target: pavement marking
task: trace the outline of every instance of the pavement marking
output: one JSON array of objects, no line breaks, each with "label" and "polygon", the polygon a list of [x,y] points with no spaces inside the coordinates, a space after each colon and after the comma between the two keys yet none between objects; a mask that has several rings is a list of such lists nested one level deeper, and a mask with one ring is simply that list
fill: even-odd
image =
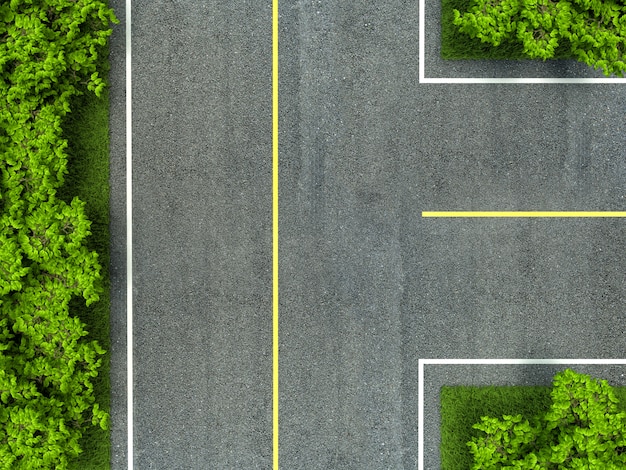
[{"label": "pavement marking", "polygon": [[597,218],[626,217],[626,211],[422,211],[422,218],[519,218]]},{"label": "pavement marking", "polygon": [[[420,71],[419,83],[438,84],[596,84],[617,83],[626,84],[625,78],[562,78],[539,78],[535,77],[521,78],[506,78],[508,77],[496,78],[465,77],[463,78],[436,78],[424,77]],[[420,65],[424,62],[420,59]]]},{"label": "pavement marking", "polygon": [[425,77],[425,63],[424,59],[425,55],[425,4],[424,0],[419,0],[419,41],[418,62],[419,74],[418,83],[424,83]]},{"label": "pavement marking", "polygon": [[128,470],[133,470],[134,466],[134,402],[133,391],[134,387],[133,376],[133,270],[132,193],[132,72],[131,31],[132,20],[131,15],[131,6],[132,0],[126,0],[125,9],[125,35],[126,111],[126,242],[126,275],[127,293],[126,298],[127,320],[127,441]]},{"label": "pavement marking", "polygon": [[278,156],[278,0],[273,0],[272,38],[272,87],[273,103],[272,108],[273,121],[272,125],[273,131],[272,179],[273,191],[273,278],[273,392],[273,470],[279,470],[279,383],[278,379],[279,369],[279,354],[278,289],[278,165],[279,161]]},{"label": "pavement marking", "polygon": [[477,364],[490,365],[558,365],[581,364],[616,365],[626,365],[626,359],[559,359],[556,358],[552,359],[418,359],[418,448],[418,470],[424,470],[424,365],[473,365]]},{"label": "pavement marking", "polygon": [[419,83],[438,84],[596,84],[617,83],[626,84],[626,78],[553,78],[523,77],[509,78],[489,77],[481,78],[475,77],[453,78],[449,77],[431,78],[425,76],[425,43],[426,39],[425,28],[425,0],[419,0],[419,55],[418,59],[419,67]]}]

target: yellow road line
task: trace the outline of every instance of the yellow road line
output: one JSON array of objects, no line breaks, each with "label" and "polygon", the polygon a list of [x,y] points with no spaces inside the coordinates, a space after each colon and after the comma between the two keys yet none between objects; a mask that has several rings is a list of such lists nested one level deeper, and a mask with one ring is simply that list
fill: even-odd
[{"label": "yellow road line", "polygon": [[278,378],[279,370],[279,356],[278,287],[278,165],[279,161],[278,156],[278,0],[273,0],[272,29],[272,105],[273,121],[272,125],[273,141],[272,174],[273,198],[273,280],[273,323],[273,470],[279,470],[279,382]]},{"label": "yellow road line", "polygon": [[422,211],[422,218],[431,218],[435,217],[442,218],[530,218],[599,218],[626,217],[626,211]]}]

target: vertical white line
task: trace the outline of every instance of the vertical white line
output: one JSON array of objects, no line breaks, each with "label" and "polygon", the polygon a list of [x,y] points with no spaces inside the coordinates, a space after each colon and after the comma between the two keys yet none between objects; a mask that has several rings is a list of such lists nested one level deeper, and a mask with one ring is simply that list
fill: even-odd
[{"label": "vertical white line", "polygon": [[424,0],[419,0],[419,49],[418,60],[419,76],[418,80],[421,84],[425,78],[425,24],[425,9]]},{"label": "vertical white line", "polygon": [[126,48],[126,64],[125,68],[126,78],[126,200],[126,233],[127,237],[126,250],[127,315],[127,439],[128,470],[134,470],[134,450],[133,446],[134,438],[134,404],[133,391],[134,387],[133,376],[133,249],[132,178],[133,174],[132,165],[132,78],[131,27],[132,23],[131,12],[131,6],[132,0],[126,0],[125,12],[126,16],[125,34]]},{"label": "vertical white line", "polygon": [[418,470],[424,470],[424,362],[420,359],[418,362],[418,430]]}]

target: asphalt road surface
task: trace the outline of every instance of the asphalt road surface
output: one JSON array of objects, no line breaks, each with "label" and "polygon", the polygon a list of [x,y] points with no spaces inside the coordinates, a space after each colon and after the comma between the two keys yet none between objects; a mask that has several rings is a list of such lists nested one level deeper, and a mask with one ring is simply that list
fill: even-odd
[{"label": "asphalt road surface", "polygon": [[[283,469],[416,469],[418,460],[418,358],[618,358],[625,357],[626,241],[624,219],[424,219],[421,210],[626,210],[625,122],[626,84],[540,84],[430,85],[418,83],[418,1],[309,0],[280,3],[280,462]],[[271,1],[133,1],[133,159],[135,467],[139,469],[270,469],[272,460],[271,91]],[[112,265],[112,333],[113,470],[126,468],[125,192],[124,21],[115,27],[111,51]],[[430,366],[425,376],[425,469],[438,469],[438,389],[445,384],[550,384],[555,367],[529,366]],[[446,64],[428,52],[431,75],[488,76],[493,73],[598,76],[574,63],[526,63]],[[623,367],[591,366],[583,368],[618,385],[626,384]],[[436,17],[428,15],[430,52],[436,43]],[[123,21],[123,1],[110,2]]]}]

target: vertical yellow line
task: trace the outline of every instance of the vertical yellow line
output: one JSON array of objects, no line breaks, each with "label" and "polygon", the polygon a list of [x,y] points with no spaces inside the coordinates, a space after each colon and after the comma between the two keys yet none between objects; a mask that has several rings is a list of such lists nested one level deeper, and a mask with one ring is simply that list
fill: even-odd
[{"label": "vertical yellow line", "polygon": [[278,293],[278,177],[278,52],[278,0],[273,0],[273,18],[272,23],[273,37],[272,80],[273,138],[273,160],[272,169],[273,191],[273,307],[273,430],[273,470],[279,470],[279,382],[278,378],[279,370],[279,350]]}]

